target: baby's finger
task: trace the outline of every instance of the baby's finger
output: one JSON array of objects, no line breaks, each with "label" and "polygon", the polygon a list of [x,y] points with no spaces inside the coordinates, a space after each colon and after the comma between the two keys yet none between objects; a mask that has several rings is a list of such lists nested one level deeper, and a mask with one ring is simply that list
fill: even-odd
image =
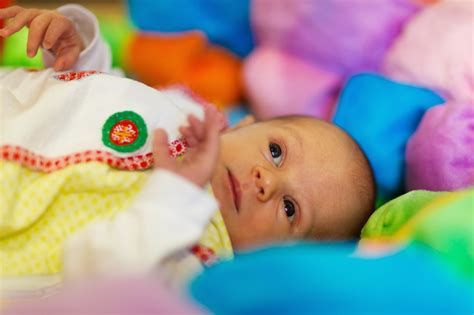
[{"label": "baby's finger", "polygon": [[198,142],[190,128],[186,126],[181,126],[179,129],[179,130],[182,135],[186,140],[187,141],[189,146],[191,147],[195,146]]},{"label": "baby's finger", "polygon": [[60,48],[56,53],[56,60],[54,66],[54,70],[57,71],[62,71],[70,69],[75,64],[79,57],[80,53],[80,48],[76,46],[67,46],[63,48]]},{"label": "baby's finger", "polygon": [[205,113],[205,117],[204,122],[206,131],[217,129],[217,131],[220,127],[219,118],[219,114],[217,111],[217,110],[210,108],[206,108]]},{"label": "baby's finger", "polygon": [[169,150],[168,145],[168,137],[166,133],[163,129],[157,129],[153,131],[152,153],[153,151],[154,165],[156,166],[171,169],[173,169],[174,164],[172,159],[170,158],[168,150]]},{"label": "baby's finger", "polygon": [[20,11],[18,15],[14,18],[12,19],[10,23],[5,26],[2,31],[1,34],[3,37],[7,37],[17,32],[23,28],[23,27],[28,25],[33,17],[36,16],[37,12],[36,10],[23,10],[25,11]]},{"label": "baby's finger", "polygon": [[192,115],[189,115],[188,118],[189,125],[191,130],[198,141],[202,141],[204,139],[205,135],[205,127],[203,122],[199,120],[196,116]]},{"label": "baby's finger", "polygon": [[62,35],[72,27],[71,23],[66,19],[58,19],[52,18],[50,25],[46,31],[42,44],[45,49],[51,49],[56,43],[60,37]]},{"label": "baby's finger", "polygon": [[4,9],[0,9],[0,19],[8,19],[13,17],[20,13],[23,9],[24,10],[22,7],[18,6],[12,6]]},{"label": "baby's finger", "polygon": [[205,122],[204,120],[206,134],[205,135],[205,147],[204,149],[208,151],[213,151],[209,153],[216,153],[218,149],[219,141],[219,132],[220,128],[219,117],[218,112],[210,110],[205,110]]},{"label": "baby's finger", "polygon": [[27,51],[27,55],[30,57],[34,57],[37,53],[38,49],[42,42],[46,31],[51,22],[51,17],[47,15],[40,15],[33,20],[30,25],[30,29],[28,34]]}]

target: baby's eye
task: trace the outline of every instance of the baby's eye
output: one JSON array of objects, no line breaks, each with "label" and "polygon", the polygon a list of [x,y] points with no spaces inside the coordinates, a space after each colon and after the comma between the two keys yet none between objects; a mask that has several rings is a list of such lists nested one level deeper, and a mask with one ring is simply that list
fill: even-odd
[{"label": "baby's eye", "polygon": [[281,163],[282,157],[282,152],[281,148],[278,144],[272,143],[269,144],[269,149],[275,166],[279,167]]},{"label": "baby's eye", "polygon": [[284,209],[285,213],[288,218],[288,219],[291,223],[294,219],[296,213],[294,203],[287,199],[284,199]]}]

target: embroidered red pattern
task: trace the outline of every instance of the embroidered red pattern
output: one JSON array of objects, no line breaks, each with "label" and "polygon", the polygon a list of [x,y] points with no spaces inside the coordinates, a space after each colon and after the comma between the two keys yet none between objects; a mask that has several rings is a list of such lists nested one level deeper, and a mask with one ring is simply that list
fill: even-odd
[{"label": "embroidered red pattern", "polygon": [[189,146],[189,145],[186,140],[187,139],[182,138],[172,141],[169,147],[169,155],[173,156],[174,157],[180,156],[184,154]]},{"label": "embroidered red pattern", "polygon": [[219,258],[214,252],[211,248],[198,244],[196,245],[195,245],[191,248],[191,252],[206,266],[208,267],[218,262]]},{"label": "embroidered red pattern", "polygon": [[[95,150],[89,150],[55,158],[50,158],[42,156],[25,149],[18,146],[4,145],[0,147],[0,158],[6,160],[16,162],[35,171],[40,171],[48,173],[61,169],[70,165],[91,162],[98,162],[105,163],[115,168],[123,170],[145,170],[153,167],[153,157],[152,153],[127,157],[118,157],[107,151]],[[169,154],[173,157],[178,157],[182,155],[187,151],[188,145],[185,139],[178,139],[169,144]]]},{"label": "embroidered red pattern", "polygon": [[86,77],[96,74],[100,73],[100,72],[92,70],[93,71],[76,71],[78,72],[73,71],[66,73],[54,76],[54,78],[63,81],[68,81],[79,80]]},{"label": "embroidered red pattern", "polygon": [[133,143],[138,137],[138,127],[133,121],[129,120],[123,120],[118,122],[114,125],[110,131],[109,136],[110,141],[114,144],[119,146],[123,145],[127,145]]}]

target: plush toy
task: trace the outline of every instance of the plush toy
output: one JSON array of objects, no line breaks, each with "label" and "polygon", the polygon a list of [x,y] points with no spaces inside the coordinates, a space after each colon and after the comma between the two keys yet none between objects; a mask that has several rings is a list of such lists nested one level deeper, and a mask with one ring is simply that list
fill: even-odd
[{"label": "plush toy", "polygon": [[334,0],[320,1],[301,1],[283,0],[277,1],[253,0],[251,10],[251,16],[257,47],[244,63],[244,83],[253,111],[261,118],[293,113],[309,114],[326,119],[330,118],[335,98],[347,77],[361,71],[378,71],[386,53],[393,41],[400,33],[404,24],[421,8],[420,4],[412,0],[382,1],[363,0],[353,1]]},{"label": "plush toy", "polygon": [[238,102],[242,92],[240,74],[241,63],[238,58],[223,48],[209,45],[206,36],[201,32],[194,31],[171,35],[160,33],[136,33],[132,35],[127,48],[125,65],[129,73],[137,79],[149,85],[160,88],[180,84],[185,85],[200,97],[221,107]]},{"label": "plush toy", "polygon": [[406,155],[407,165],[406,181],[408,189],[454,190],[474,185],[474,54],[474,30],[473,26],[474,16],[474,8],[471,1],[456,0],[454,1],[441,1],[423,10],[407,23],[405,30],[396,40],[386,56],[383,68],[384,73],[390,77],[408,83],[424,86],[435,90],[448,100],[448,105],[430,109],[426,114],[416,132],[408,143]]},{"label": "plush toy", "polygon": [[272,314],[315,314],[322,315],[349,314],[467,314],[473,311],[471,286],[466,280],[453,275],[452,269],[440,262],[437,253],[422,246],[412,245],[395,254],[376,258],[366,258],[353,254],[353,247],[348,244],[307,243],[294,245],[283,245],[240,254],[232,261],[222,263],[205,271],[197,277],[191,285],[190,290],[195,300],[207,307],[213,314],[247,314],[251,315]]},{"label": "plush toy", "polygon": [[449,192],[434,192],[422,190],[411,191],[389,202],[375,211],[361,231],[362,245],[368,240],[375,240],[397,246],[402,246],[410,242],[419,242],[435,250],[446,262],[450,262],[461,274],[474,280],[474,270],[472,266],[474,262],[474,236],[472,232],[474,228],[474,222],[472,218],[472,203],[474,199],[474,187],[463,191]]},{"label": "plush toy", "polygon": [[163,32],[175,35],[186,31],[195,30],[199,30],[204,33],[211,43],[224,47],[240,57],[245,57],[253,47],[253,40],[250,28],[249,15],[250,0],[199,0],[195,1],[183,0],[166,1],[144,0],[127,0],[128,7],[131,18],[135,26],[142,31],[153,32]]},{"label": "plush toy", "polygon": [[370,74],[359,74],[349,80],[341,94],[333,122],[348,132],[359,144],[367,155],[373,169],[376,181],[378,202],[380,204],[404,192],[405,154],[406,143],[415,131],[426,110],[436,105],[444,103],[442,98],[430,90],[393,81],[378,75]]},{"label": "plush toy", "polygon": [[474,6],[472,1],[458,0],[445,0],[428,7],[422,11],[407,23],[404,31],[395,41],[393,46],[389,51],[384,62],[383,72],[391,78],[413,84],[424,86],[435,90],[446,98],[462,102],[468,102],[474,107]]},{"label": "plush toy", "polygon": [[127,51],[127,68],[131,75],[149,85],[160,87],[177,84],[183,84],[187,86],[198,95],[222,108],[228,105],[237,103],[242,98],[241,69],[240,57],[246,56],[254,44],[250,30],[249,15],[249,0],[210,0],[192,1],[180,0],[176,1],[128,0],[128,6],[132,21],[139,31],[133,36]]},{"label": "plush toy", "polygon": [[456,190],[474,185],[474,105],[466,103],[449,102],[445,105],[433,107],[425,114],[415,133],[408,142],[406,154],[407,168],[406,178],[407,182],[407,188],[411,189],[446,190]]}]

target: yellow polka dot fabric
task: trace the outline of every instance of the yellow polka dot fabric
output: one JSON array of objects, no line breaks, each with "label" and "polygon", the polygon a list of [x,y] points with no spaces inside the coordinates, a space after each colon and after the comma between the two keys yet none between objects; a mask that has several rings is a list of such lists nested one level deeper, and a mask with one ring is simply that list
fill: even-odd
[{"label": "yellow polka dot fabric", "polygon": [[61,270],[62,245],[66,238],[93,220],[108,219],[128,207],[145,182],[148,172],[117,171],[104,164],[95,162],[73,165],[49,174],[32,171],[15,163],[1,160],[0,168],[0,275],[5,276],[36,275],[54,274]]},{"label": "yellow polka dot fabric", "polygon": [[213,250],[216,255],[221,258],[225,258],[229,259],[233,257],[233,251],[231,243],[221,212],[218,211],[214,216],[200,239],[199,244],[209,248]]}]

